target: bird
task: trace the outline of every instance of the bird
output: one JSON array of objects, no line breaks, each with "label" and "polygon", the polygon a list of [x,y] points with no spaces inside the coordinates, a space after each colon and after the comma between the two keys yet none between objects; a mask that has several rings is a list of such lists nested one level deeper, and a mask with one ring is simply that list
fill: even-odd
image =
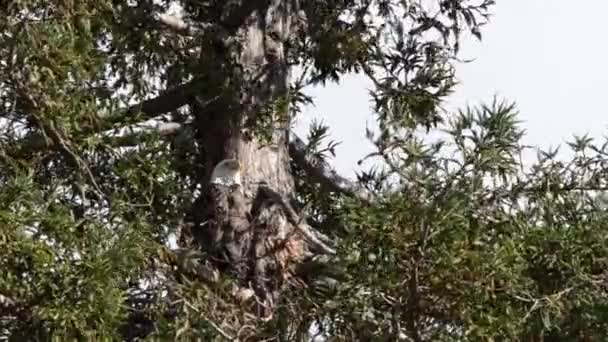
[{"label": "bird", "polygon": [[208,195],[208,199],[210,214],[209,216],[215,224],[212,224],[213,228],[208,229],[209,237],[211,240],[212,244],[218,244],[222,239],[224,225],[230,225],[233,200],[233,196],[242,192],[241,187],[240,162],[235,159],[224,159],[215,166],[211,174]]},{"label": "bird", "polygon": [[205,232],[211,248],[219,259],[235,273],[238,278],[245,278],[247,269],[243,261],[246,257],[250,242],[249,231],[250,221],[249,212],[243,192],[241,181],[241,163],[236,159],[224,159],[215,166],[212,172],[210,180],[210,187],[208,192],[209,200],[209,224]]},{"label": "bird", "polygon": [[224,159],[217,164],[213,170],[211,176],[210,183],[212,184],[228,186],[230,187],[235,186],[241,186],[241,166],[239,161],[235,159]]}]

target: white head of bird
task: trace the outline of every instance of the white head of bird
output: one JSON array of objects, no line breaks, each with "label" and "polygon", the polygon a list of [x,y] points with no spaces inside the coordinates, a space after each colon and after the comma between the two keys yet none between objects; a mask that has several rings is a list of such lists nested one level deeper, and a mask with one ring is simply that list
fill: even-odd
[{"label": "white head of bird", "polygon": [[210,183],[228,186],[237,185],[241,185],[241,166],[239,161],[235,159],[225,159],[218,163],[215,167],[211,175]]}]

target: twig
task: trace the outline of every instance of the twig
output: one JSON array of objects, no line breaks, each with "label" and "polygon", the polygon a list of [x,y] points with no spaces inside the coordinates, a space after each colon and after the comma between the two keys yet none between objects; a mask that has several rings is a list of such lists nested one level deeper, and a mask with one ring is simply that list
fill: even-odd
[{"label": "twig", "polygon": [[553,297],[555,299],[559,300],[562,296],[567,294],[572,291],[575,287],[569,287],[556,293],[552,295],[544,296],[540,298],[534,299],[536,298],[526,298],[516,295],[513,297],[521,301],[529,303],[533,303],[532,307],[530,308],[520,322],[525,322],[534,311],[540,306],[543,301],[549,302],[549,298]]}]

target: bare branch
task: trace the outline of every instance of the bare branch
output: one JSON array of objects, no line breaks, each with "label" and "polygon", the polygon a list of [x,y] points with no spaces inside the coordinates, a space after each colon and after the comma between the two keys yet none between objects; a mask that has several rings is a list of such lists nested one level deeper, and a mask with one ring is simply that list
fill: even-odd
[{"label": "bare branch", "polygon": [[214,34],[216,39],[220,38],[217,34],[222,34],[222,36],[225,36],[222,31],[217,24],[213,24],[195,23],[187,22],[183,19],[173,15],[157,13],[154,15],[154,19],[162,25],[166,27],[179,34],[187,36],[196,36],[206,34]]},{"label": "bare branch", "polygon": [[161,122],[157,119],[151,119],[149,122],[132,125],[115,130],[108,130],[99,134],[99,137],[105,141],[110,145],[114,147],[119,147],[136,146],[140,144],[146,136],[153,134],[157,134],[162,138],[167,138],[176,135],[184,129],[186,124],[171,122]]},{"label": "bare branch", "polygon": [[328,165],[315,165],[309,162],[309,158],[307,158],[307,150],[306,145],[302,139],[298,137],[295,133],[291,132],[290,137],[291,139],[289,145],[290,155],[297,164],[304,169],[304,171],[317,181],[328,189],[335,192],[348,195],[359,199],[367,203],[371,202],[373,198],[372,194],[367,191],[353,182],[341,176],[332,168]]},{"label": "bare branch", "polygon": [[196,87],[197,81],[196,79],[173,88],[164,91],[156,97],[131,106],[124,111],[116,115],[111,115],[106,118],[102,117],[105,121],[101,126],[100,130],[110,129],[112,125],[122,122],[127,117],[136,113],[144,114],[146,119],[175,110],[187,104],[189,99],[198,91],[201,91]]}]

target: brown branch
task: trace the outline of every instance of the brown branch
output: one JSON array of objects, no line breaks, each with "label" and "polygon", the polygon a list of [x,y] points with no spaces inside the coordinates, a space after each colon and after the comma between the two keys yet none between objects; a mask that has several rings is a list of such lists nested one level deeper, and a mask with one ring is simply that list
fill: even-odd
[{"label": "brown branch", "polygon": [[[86,175],[90,184],[98,194],[101,198],[107,197],[105,195],[97,183],[93,174],[88,166],[70,147],[68,142],[63,138],[62,134],[58,131],[53,122],[48,125],[49,134],[53,139],[54,143],[59,145],[64,152],[68,155],[74,165],[78,170]],[[81,197],[84,199],[84,196]]]},{"label": "brown branch", "polygon": [[[142,120],[149,119],[179,108],[187,104],[189,99],[193,96],[197,90],[196,84],[198,80],[194,80],[165,91],[153,98],[131,106],[120,112],[115,114],[97,114],[100,123],[91,134],[111,130],[114,125],[119,124],[128,118],[138,113],[143,114]],[[39,151],[53,146],[54,142],[46,138],[43,133],[34,133],[29,136],[20,144],[23,152],[31,154],[33,152]]]},{"label": "brown branch", "polygon": [[196,86],[198,80],[196,79],[173,88],[164,91],[156,97],[131,106],[124,111],[118,114],[109,116],[107,118],[99,117],[106,120],[100,127],[99,131],[109,129],[115,124],[122,122],[128,116],[140,113],[145,115],[144,119],[148,119],[177,109],[187,104],[189,99],[199,91]]}]

